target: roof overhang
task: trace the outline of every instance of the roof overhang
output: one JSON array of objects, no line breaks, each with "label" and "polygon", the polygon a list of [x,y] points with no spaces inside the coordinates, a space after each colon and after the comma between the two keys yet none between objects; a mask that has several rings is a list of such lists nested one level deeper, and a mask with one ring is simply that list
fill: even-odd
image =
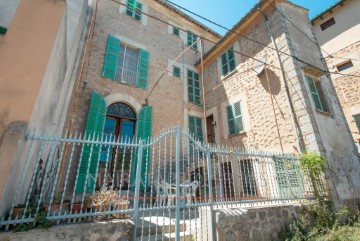
[{"label": "roof overhang", "polygon": [[[236,24],[235,24],[233,28],[227,32],[223,38],[211,49],[204,55],[203,60],[203,65],[206,66],[212,62],[220,55],[236,42],[238,40],[239,36],[243,34],[256,24],[264,20],[264,16],[263,18],[262,14],[257,10],[260,9],[266,14],[268,14],[274,10],[270,4],[274,5],[278,2],[288,2],[288,0],[261,0]],[[200,61],[196,63],[196,67],[200,67],[201,62]]]}]

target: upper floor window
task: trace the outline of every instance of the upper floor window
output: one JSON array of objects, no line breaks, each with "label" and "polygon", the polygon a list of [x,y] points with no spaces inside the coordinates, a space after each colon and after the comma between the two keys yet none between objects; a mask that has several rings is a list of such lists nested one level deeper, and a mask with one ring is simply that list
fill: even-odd
[{"label": "upper floor window", "polygon": [[353,67],[353,64],[351,60],[349,61],[348,61],[339,65],[337,65],[337,70],[340,71],[338,72],[343,71],[352,67]]},{"label": "upper floor window", "polygon": [[[193,43],[197,41],[197,35],[196,35],[190,31],[187,31],[187,46],[191,46]],[[196,43],[191,47],[194,49],[198,49],[198,44]]]},{"label": "upper floor window", "polygon": [[142,4],[138,2],[135,0],[128,0],[127,3],[127,5],[126,14],[139,21],[141,21],[142,13]]},{"label": "upper floor window", "polygon": [[189,123],[188,125],[189,129],[189,133],[193,134],[195,139],[202,141],[203,141],[204,137],[203,139],[202,119],[199,117],[189,115],[188,118]]},{"label": "upper floor window", "polygon": [[323,31],[332,26],[333,25],[335,25],[335,21],[334,18],[332,18],[328,20],[320,25],[320,26],[322,30]]},{"label": "upper floor window", "polygon": [[199,78],[199,74],[190,70],[187,71],[188,90],[188,99],[189,101],[198,105],[201,105],[201,90]]},{"label": "upper floor window", "polygon": [[7,28],[0,26],[0,35],[5,35],[7,31]]},{"label": "upper floor window", "polygon": [[235,57],[233,48],[231,48],[225,52],[221,57],[222,71],[222,73],[224,76],[232,72],[235,68]]},{"label": "upper floor window", "polygon": [[173,29],[172,33],[174,34],[172,35],[175,35],[179,37],[180,35],[180,29],[174,26]]},{"label": "upper floor window", "polygon": [[173,66],[173,76],[180,78],[181,76],[181,68],[177,66]]},{"label": "upper floor window", "polygon": [[321,86],[321,82],[317,80],[316,82],[312,77],[306,76],[306,78],[308,85],[309,86],[313,101],[314,101],[315,107],[318,110],[325,112],[329,112],[329,110],[326,103],[324,94]]},{"label": "upper floor window", "polygon": [[244,125],[242,111],[241,106],[241,102],[239,101],[235,103],[226,107],[227,116],[228,128],[229,134],[238,134],[243,131],[244,131]]},{"label": "upper floor window", "polygon": [[133,48],[124,44],[121,44],[119,39],[111,35],[108,37],[108,41],[102,74],[106,78],[136,86],[142,88],[148,88],[148,74],[149,56],[149,52],[142,49]]}]

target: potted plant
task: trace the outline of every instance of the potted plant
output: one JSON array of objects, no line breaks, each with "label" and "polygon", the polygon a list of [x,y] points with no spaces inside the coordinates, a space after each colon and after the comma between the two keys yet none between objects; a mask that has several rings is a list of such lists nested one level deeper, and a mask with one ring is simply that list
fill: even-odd
[{"label": "potted plant", "polygon": [[[109,189],[107,187],[103,187],[98,191],[96,191],[95,195],[89,197],[92,202],[93,207],[98,211],[118,210],[125,209],[128,207],[128,203],[125,199],[124,197],[120,196],[118,191]],[[121,214],[116,214],[112,215],[115,218],[121,218],[125,215]]]}]

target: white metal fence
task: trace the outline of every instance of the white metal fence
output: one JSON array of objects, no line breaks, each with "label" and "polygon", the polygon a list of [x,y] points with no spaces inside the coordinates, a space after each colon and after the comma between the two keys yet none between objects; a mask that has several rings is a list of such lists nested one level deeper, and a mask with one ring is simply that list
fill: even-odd
[{"label": "white metal fence", "polygon": [[[29,137],[22,157],[25,167],[18,183],[11,209],[8,215],[0,219],[0,227],[6,230],[21,225],[38,225],[40,216],[56,224],[63,223],[72,223],[88,220],[119,218],[132,218],[135,225],[134,240],[191,240],[214,240],[214,227],[213,210],[215,206],[240,205],[263,205],[313,197],[313,192],[307,173],[299,166],[299,159],[293,156],[257,151],[248,151],[210,145],[204,145],[179,127],[162,131],[159,136],[146,140],[134,138],[122,138],[116,140],[112,137],[91,135],[86,136],[70,135],[63,137]],[[210,209],[209,214],[203,215],[198,211],[201,206]]]}]

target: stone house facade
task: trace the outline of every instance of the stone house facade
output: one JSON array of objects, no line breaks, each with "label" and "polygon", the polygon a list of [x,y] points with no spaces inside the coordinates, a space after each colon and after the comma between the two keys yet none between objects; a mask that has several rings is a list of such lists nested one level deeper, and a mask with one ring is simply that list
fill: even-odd
[{"label": "stone house facade", "polygon": [[[316,43],[316,39],[305,9],[286,1],[271,1],[272,6],[264,1],[259,3],[222,38],[214,32],[176,9],[161,1],[122,1],[118,3],[106,0],[100,0],[95,8],[96,18],[88,54],[84,59],[84,68],[80,75],[77,89],[73,91],[67,122],[67,126],[71,132],[78,131],[90,134],[108,134],[116,138],[124,136],[147,138],[158,133],[164,128],[178,124],[187,128],[198,139],[211,143],[286,153],[309,151],[319,152],[327,158],[332,172],[327,173],[327,180],[335,200],[341,202],[350,202],[359,197],[359,159],[351,138],[330,77],[326,75],[327,69],[318,45],[309,41],[309,37]],[[272,34],[279,52],[280,66],[277,56],[277,52],[270,38],[267,24],[258,8],[268,16]],[[80,166],[86,166],[87,159],[78,161]],[[302,29],[308,36],[304,36],[295,27]],[[83,181],[77,183],[81,189]],[[288,20],[283,16],[292,16]],[[298,24],[293,26],[290,22]]]},{"label": "stone house facade", "polygon": [[[287,153],[297,151],[310,151],[319,152],[327,158],[331,172],[327,173],[327,180],[334,199],[343,203],[351,202],[359,198],[358,188],[360,184],[359,179],[360,173],[359,158],[355,146],[352,141],[333,83],[327,74],[327,69],[315,37],[313,29],[307,15],[307,10],[286,1],[275,1],[272,5],[262,2],[257,5],[224,36],[215,47],[206,53],[203,62],[198,62],[196,66],[204,68],[203,74],[205,79],[206,115],[214,119],[216,125],[214,132],[218,143],[239,146],[246,148],[257,148],[261,150],[274,150]],[[272,44],[267,24],[258,8],[268,17],[272,35],[276,44]],[[278,61],[276,47],[278,50],[281,67]]]},{"label": "stone house facade", "polygon": [[341,0],[320,14],[311,21],[314,29],[315,34],[320,45],[328,67],[332,73],[331,76],[348,124],[354,141],[360,143],[360,87],[359,83],[360,69],[360,23],[359,19],[354,17],[360,10],[360,5],[359,1],[349,0],[347,1]]}]

